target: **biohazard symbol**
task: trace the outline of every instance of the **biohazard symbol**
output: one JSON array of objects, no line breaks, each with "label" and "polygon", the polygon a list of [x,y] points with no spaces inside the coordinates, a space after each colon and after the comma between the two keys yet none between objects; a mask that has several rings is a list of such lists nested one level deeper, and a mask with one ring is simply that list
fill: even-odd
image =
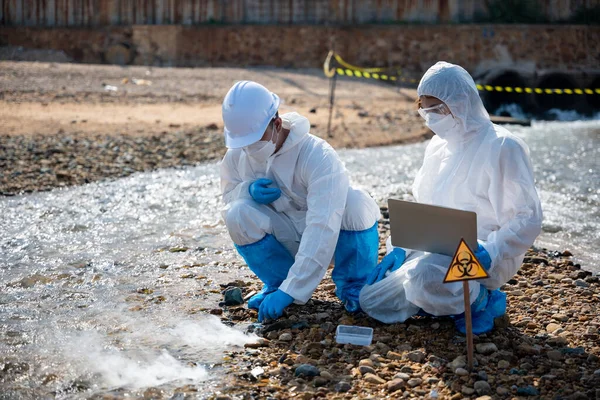
[{"label": "biohazard symbol", "polygon": [[453,257],[444,280],[444,283],[451,282],[488,278],[489,276],[477,259],[472,251],[462,238],[461,241]]}]

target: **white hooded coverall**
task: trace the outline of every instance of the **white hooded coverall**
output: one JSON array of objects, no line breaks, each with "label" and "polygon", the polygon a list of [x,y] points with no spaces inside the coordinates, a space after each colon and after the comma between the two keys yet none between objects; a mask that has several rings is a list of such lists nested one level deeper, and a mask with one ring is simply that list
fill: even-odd
[{"label": "white hooded coverall", "polygon": [[[267,234],[271,234],[295,257],[295,261],[279,289],[294,298],[296,302],[302,304],[307,302],[325,274],[334,254],[340,230],[361,231],[372,227],[379,220],[380,212],[374,200],[366,193],[351,188],[345,168],[332,147],[326,141],[309,134],[310,124],[306,118],[296,113],[282,114],[283,127],[291,131],[279,151],[271,156],[266,163],[258,163],[241,149],[229,149],[221,164],[221,182],[224,204],[223,216],[232,241],[238,245],[247,245],[259,241]],[[266,177],[281,189],[281,197],[269,205],[257,204],[249,194],[249,185],[257,179]]]},{"label": "white hooded coverall", "polygon": [[[525,253],[541,231],[542,212],[535,186],[529,151],[524,142],[505,129],[492,123],[482,103],[473,79],[462,67],[440,61],[426,72],[418,86],[418,96],[433,96],[446,103],[460,127],[452,132],[432,138],[426,149],[423,163],[413,183],[413,194],[417,202],[477,212],[477,234],[479,242],[488,252],[492,261],[488,280],[469,281],[470,297],[472,303],[479,296],[480,284],[491,290],[501,287],[518,271]],[[448,256],[417,251],[409,252],[405,263],[381,281],[365,286],[360,294],[360,306],[372,317],[386,323],[402,322],[421,310],[436,316],[460,314],[464,312],[462,282],[444,284],[443,280],[451,260]],[[388,239],[388,253],[393,249]]]}]

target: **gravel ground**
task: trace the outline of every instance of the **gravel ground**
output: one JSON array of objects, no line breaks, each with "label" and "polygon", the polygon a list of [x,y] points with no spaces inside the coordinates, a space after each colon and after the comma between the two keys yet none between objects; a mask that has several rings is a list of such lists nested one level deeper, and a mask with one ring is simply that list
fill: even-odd
[{"label": "gravel ground", "polygon": [[[518,274],[501,289],[508,294],[508,308],[506,316],[496,320],[496,328],[490,333],[475,337],[475,367],[473,371],[466,371],[466,339],[455,330],[453,322],[448,318],[413,318],[402,324],[384,325],[362,314],[353,316],[346,313],[334,294],[335,287],[330,278],[325,279],[307,305],[290,307],[285,317],[270,325],[256,325],[256,330],[264,339],[242,351],[225,354],[224,365],[230,372],[232,383],[213,397],[221,399],[289,398],[310,399],[315,398],[348,399],[382,398],[497,399],[515,398],[590,399],[600,398],[600,317],[598,313],[600,302],[600,286],[599,279],[572,262],[568,250],[560,253],[539,249],[530,249]],[[373,343],[369,346],[340,345],[335,343],[335,329],[338,324],[368,326],[374,329]],[[256,321],[257,313],[242,306],[212,310],[228,323],[250,323]],[[389,233],[389,220],[380,220],[381,247],[380,256],[384,254],[384,241]],[[260,289],[257,283],[243,289],[245,293]]]},{"label": "gravel ground", "polygon": [[419,141],[431,136],[414,110],[415,91],[357,80],[339,80],[336,91],[336,106],[333,116],[331,133],[327,134],[329,95],[329,83],[318,70],[295,71],[266,69],[236,69],[228,68],[182,69],[20,62],[0,62],[0,194],[8,195],[82,184],[100,179],[125,176],[134,172],[167,167],[190,165],[221,158],[225,150],[222,136],[221,101],[230,86],[237,80],[247,79],[259,81],[281,96],[283,103],[280,112],[298,111],[311,119],[311,133],[324,138],[336,148],[374,146]]}]

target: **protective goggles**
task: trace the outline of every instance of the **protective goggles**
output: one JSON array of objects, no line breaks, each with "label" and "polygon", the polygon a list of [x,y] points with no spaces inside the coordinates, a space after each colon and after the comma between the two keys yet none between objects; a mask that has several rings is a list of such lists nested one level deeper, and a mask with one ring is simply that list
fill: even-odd
[{"label": "protective goggles", "polygon": [[440,104],[430,107],[423,109],[425,108],[419,108],[418,111],[422,118],[427,119],[427,115],[432,114],[448,115],[452,113],[451,112],[447,105],[444,103],[440,103]]}]

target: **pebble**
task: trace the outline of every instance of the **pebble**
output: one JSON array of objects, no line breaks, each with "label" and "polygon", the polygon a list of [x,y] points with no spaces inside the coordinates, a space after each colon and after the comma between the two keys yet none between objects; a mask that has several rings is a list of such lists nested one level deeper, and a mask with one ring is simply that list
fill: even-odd
[{"label": "pebble", "polygon": [[435,330],[439,329],[440,325],[440,324],[436,322],[436,323],[431,324],[431,328],[434,330]]},{"label": "pebble", "polygon": [[386,355],[386,359],[387,358],[391,360],[400,360],[403,358],[402,355],[402,354],[391,351],[388,351]]},{"label": "pebble", "polygon": [[546,332],[551,333],[553,333],[559,329],[561,329],[561,325],[556,323],[549,323],[546,327]]},{"label": "pebble", "polygon": [[348,382],[345,382],[344,381],[337,383],[334,387],[334,391],[338,393],[344,393],[349,391],[352,387]]},{"label": "pebble", "polygon": [[458,368],[455,370],[455,374],[459,376],[465,376],[469,375],[469,373],[466,369],[462,368]]},{"label": "pebble", "polygon": [[402,372],[398,372],[394,377],[396,379],[401,379],[405,381],[408,381],[410,379],[410,375],[407,374]]},{"label": "pebble", "polygon": [[418,378],[415,378],[408,380],[407,384],[411,387],[413,387],[413,388],[420,385],[422,383],[422,379]]},{"label": "pebble", "polygon": [[501,396],[505,396],[509,394],[510,392],[510,390],[504,387],[500,386],[496,388],[496,393]]},{"label": "pebble", "polygon": [[574,285],[578,287],[582,287],[586,288],[590,286],[591,285],[587,282],[581,279],[577,279],[574,283],[576,284]]},{"label": "pebble", "polygon": [[539,391],[534,387],[530,385],[529,386],[517,388],[517,395],[531,396],[535,396],[539,395]]},{"label": "pebble", "polygon": [[359,366],[359,370],[360,374],[364,376],[367,374],[376,374],[375,369],[369,366],[363,365],[364,366]]},{"label": "pebble", "polygon": [[475,346],[478,353],[486,355],[487,355],[491,354],[499,350],[498,349],[497,346],[493,343],[480,343]]},{"label": "pebble", "polygon": [[474,388],[478,395],[486,395],[492,393],[491,388],[488,382],[486,381],[476,381],[474,385]]},{"label": "pebble", "polygon": [[420,351],[416,350],[418,351],[414,351],[407,354],[407,357],[412,361],[418,363],[422,363],[426,356],[426,355],[424,352]]},{"label": "pebble", "polygon": [[510,362],[509,362],[505,360],[500,360],[498,363],[498,368],[502,369],[506,369],[510,367]]},{"label": "pebble", "polygon": [[290,333],[283,333],[279,336],[279,340],[284,341],[291,341],[293,339],[293,335]]},{"label": "pebble", "polygon": [[225,291],[223,304],[226,306],[231,306],[240,305],[244,303],[244,302],[241,289],[237,287],[231,287]]},{"label": "pebble", "polygon": [[371,373],[367,373],[364,377],[364,381],[365,381],[369,383],[376,384],[380,385],[386,383],[386,381],[375,374]]},{"label": "pebble", "polygon": [[372,360],[368,359],[363,359],[359,361],[359,366],[363,366],[374,367],[374,364]]},{"label": "pebble", "polygon": [[558,361],[562,360],[563,356],[561,352],[557,350],[552,350],[548,352],[546,354],[549,359],[554,361]]},{"label": "pebble", "polygon": [[302,364],[296,368],[294,375],[297,377],[303,376],[308,377],[312,377],[320,375],[320,370],[314,366],[309,364]]},{"label": "pebble", "polygon": [[469,396],[474,394],[475,393],[475,389],[465,386],[463,386],[461,392],[463,394]]},{"label": "pebble", "polygon": [[323,371],[320,371],[320,377],[329,381],[333,380],[334,376],[329,372],[325,370],[321,370]]},{"label": "pebble", "polygon": [[386,385],[386,390],[391,393],[395,392],[402,389],[406,386],[406,383],[401,379],[394,379],[392,380],[387,382]]},{"label": "pebble", "polygon": [[448,367],[453,370],[455,370],[458,368],[464,368],[466,365],[466,357],[464,356],[457,356],[459,357],[455,358],[452,362],[448,364]]},{"label": "pebble", "polygon": [[322,387],[327,385],[328,384],[328,380],[320,376],[317,376],[313,381],[313,386],[316,387]]}]

